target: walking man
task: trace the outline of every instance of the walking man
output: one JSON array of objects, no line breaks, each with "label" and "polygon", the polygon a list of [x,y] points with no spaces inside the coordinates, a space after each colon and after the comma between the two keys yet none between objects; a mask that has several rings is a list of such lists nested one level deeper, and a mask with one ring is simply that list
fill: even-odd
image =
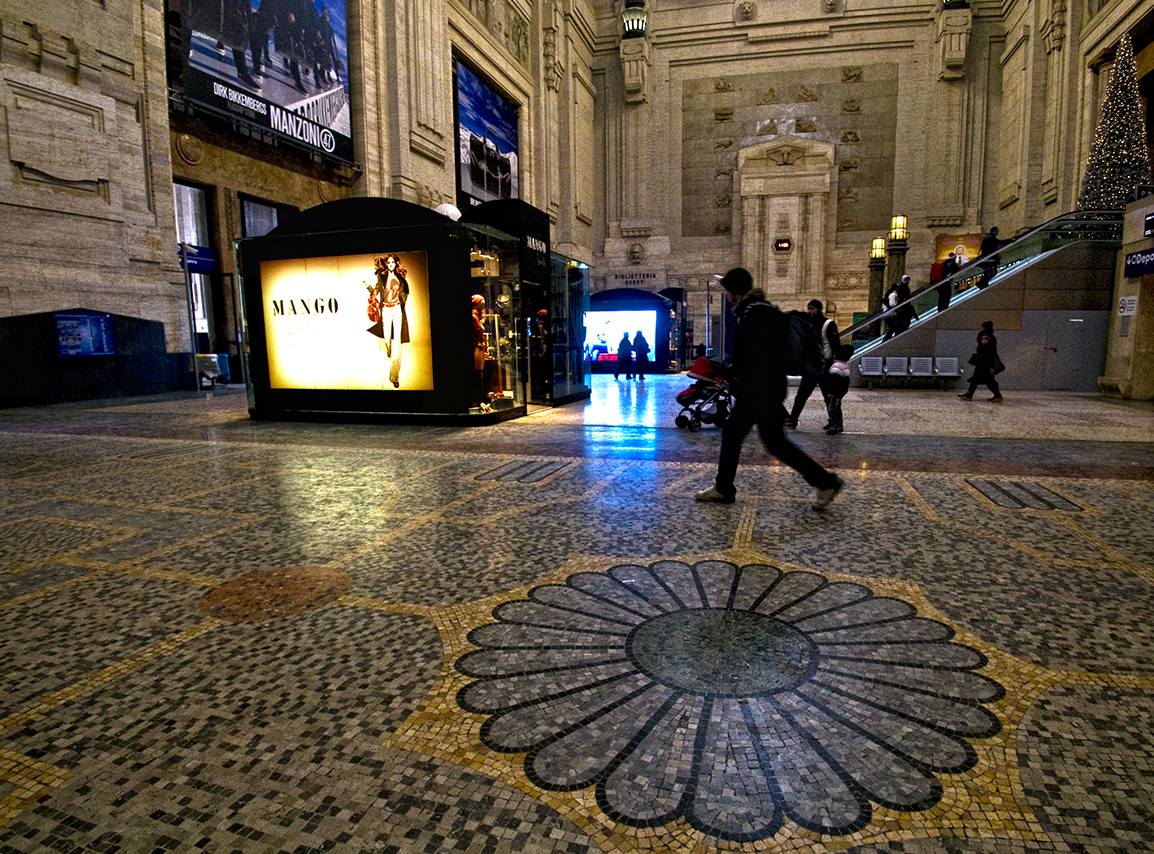
[{"label": "walking man", "polygon": [[[834,359],[834,355],[840,345],[840,337],[835,322],[824,315],[822,301],[814,299],[807,304],[807,312],[821,339],[823,354],[823,362],[822,377],[827,372]],[[796,429],[800,415],[808,399],[821,380],[819,376],[802,376],[790,413],[785,421],[784,426],[790,429]]]},{"label": "walking man", "polygon": [[696,501],[733,503],[736,497],[735,478],[744,439],[755,424],[768,452],[800,473],[818,491],[812,508],[822,510],[831,503],[844,486],[842,479],[819,464],[790,442],[784,434],[783,423],[786,415],[783,403],[786,394],[785,349],[788,340],[786,315],[767,301],[762,289],[754,289],[751,274],[743,268],[734,268],[721,279],[721,284],[738,320],[733,348],[732,381],[736,402],[723,428],[720,455],[715,485],[695,495]]}]

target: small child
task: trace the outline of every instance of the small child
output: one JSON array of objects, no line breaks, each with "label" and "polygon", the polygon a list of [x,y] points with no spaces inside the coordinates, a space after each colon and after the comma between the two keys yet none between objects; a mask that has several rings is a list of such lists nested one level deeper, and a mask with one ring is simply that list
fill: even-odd
[{"label": "small child", "polygon": [[851,372],[849,362],[854,350],[852,343],[842,345],[836,348],[833,360],[822,381],[822,391],[826,401],[828,418],[825,432],[830,435],[840,434],[843,430],[842,399],[848,391]]}]

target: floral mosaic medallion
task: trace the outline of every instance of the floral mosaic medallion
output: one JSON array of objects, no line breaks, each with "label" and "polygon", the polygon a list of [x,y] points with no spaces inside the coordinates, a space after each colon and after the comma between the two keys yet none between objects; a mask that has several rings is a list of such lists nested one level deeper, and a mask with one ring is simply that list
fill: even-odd
[{"label": "floral mosaic medallion", "polygon": [[788,820],[814,832],[844,836],[868,826],[875,804],[906,812],[929,809],[943,796],[939,775],[964,772],[978,759],[969,739],[994,736],[1002,727],[987,705],[1005,693],[998,683],[976,672],[988,663],[980,652],[952,641],[952,628],[917,615],[912,605],[853,583],[831,581],[816,573],[713,561],[691,565],[669,561],[571,575],[565,583],[534,588],[527,599],[503,603],[492,612],[497,622],[478,627],[468,637],[480,649],[461,656],[455,667],[472,680],[457,693],[462,709],[486,716],[480,736],[492,751],[525,754],[523,770],[532,784],[550,791],[573,791],[595,785],[599,807],[613,820],[635,827],[658,826],[683,818],[700,832],[726,840],[749,841],[771,837]]}]

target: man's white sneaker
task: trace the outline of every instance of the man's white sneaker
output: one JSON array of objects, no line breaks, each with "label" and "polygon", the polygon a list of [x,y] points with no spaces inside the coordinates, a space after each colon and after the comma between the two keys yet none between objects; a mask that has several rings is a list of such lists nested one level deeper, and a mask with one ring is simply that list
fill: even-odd
[{"label": "man's white sneaker", "polygon": [[834,486],[824,489],[819,489],[817,493],[817,497],[812,506],[814,510],[823,510],[833,501],[840,492],[844,486],[844,481],[839,477],[836,477],[836,482]]},{"label": "man's white sneaker", "polygon": [[721,503],[734,503],[735,496],[728,496],[718,491],[716,487],[710,487],[709,489],[696,493],[694,498],[698,501]]}]

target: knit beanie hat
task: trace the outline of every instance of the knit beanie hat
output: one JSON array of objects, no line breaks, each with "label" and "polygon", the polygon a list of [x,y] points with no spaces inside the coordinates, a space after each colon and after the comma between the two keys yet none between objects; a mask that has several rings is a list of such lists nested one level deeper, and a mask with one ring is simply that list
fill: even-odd
[{"label": "knit beanie hat", "polygon": [[751,274],[745,269],[739,267],[731,270],[722,277],[720,283],[725,290],[736,296],[742,296],[750,292],[753,286],[753,282]]}]

